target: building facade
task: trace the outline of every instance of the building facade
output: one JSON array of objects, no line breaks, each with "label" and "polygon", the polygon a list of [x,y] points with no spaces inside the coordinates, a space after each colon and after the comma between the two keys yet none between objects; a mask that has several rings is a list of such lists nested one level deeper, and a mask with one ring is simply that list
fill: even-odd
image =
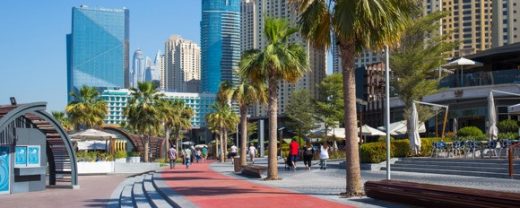
[{"label": "building facade", "polygon": [[200,49],[198,45],[191,41],[183,39],[182,37],[175,35],[169,38],[165,43],[165,62],[164,81],[165,79],[164,87],[166,91],[179,92],[199,92],[199,86],[201,73],[200,66]]},{"label": "building facade", "polygon": [[424,0],[423,5],[424,13],[426,14],[442,10],[443,12],[447,12],[447,16],[442,19],[442,34],[448,35],[448,41],[453,42],[460,42],[458,48],[454,49],[452,56],[454,57],[470,55],[487,49],[491,47],[492,40],[491,36],[492,10],[492,0]]},{"label": "building facade", "polygon": [[[74,92],[83,86],[90,86],[100,89],[121,88],[129,86],[128,80],[129,74],[129,11],[125,9],[90,8],[85,6],[72,7],[72,24],[71,33],[66,36],[67,44],[67,94]],[[69,103],[73,98],[69,96]]]},{"label": "building facade", "polygon": [[201,30],[201,65],[202,69],[201,74],[201,92],[214,93],[218,91],[219,86],[222,81],[228,81],[235,84],[238,83],[238,77],[235,71],[237,69],[240,58],[240,0],[202,0],[202,19],[200,24]]},{"label": "building facade", "polygon": [[515,0],[493,0],[493,8],[492,41],[492,46],[497,47],[501,46],[515,43],[520,42],[520,2]]},{"label": "building facade", "polygon": [[137,88],[137,83],[140,82],[144,82],[145,80],[146,61],[142,51],[141,49],[137,49],[134,53],[133,55],[133,59],[132,66],[130,72],[130,78],[129,82],[131,87]]},{"label": "building facade", "polygon": [[241,0],[240,14],[241,16],[241,52],[249,50],[258,48],[258,39],[257,41],[258,36],[256,34],[264,31],[259,31],[258,26],[257,10],[255,4],[255,0]]},{"label": "building facade", "polygon": [[[206,122],[205,118],[208,113],[212,112],[211,107],[215,100],[215,94],[197,93],[190,93],[168,92],[162,92],[165,99],[175,100],[179,100],[183,101],[186,105],[193,109],[195,114],[191,121],[192,125],[192,128],[201,128],[206,127]],[[126,117],[124,115],[124,109],[128,104],[131,97],[129,89],[120,89],[118,90],[105,90],[101,95],[102,99],[108,104],[108,113],[104,121],[106,125],[107,124],[120,124],[125,121],[126,121]]]},{"label": "building facade", "polygon": [[[252,23],[257,30],[252,29],[248,32],[242,32],[242,38],[243,50],[253,49],[263,49],[267,44],[267,39],[264,34],[265,16],[288,19],[292,26],[297,26],[298,15],[296,5],[292,4],[287,0],[256,0],[254,1],[242,1],[242,11],[247,13],[241,13],[242,17],[246,17],[246,20],[242,20],[243,28],[248,28]],[[325,50],[314,48],[298,32],[289,38],[290,42],[301,44],[305,49],[308,56],[310,71],[303,76],[297,83],[291,83],[284,81],[280,81],[278,85],[278,114],[284,114],[292,92],[297,89],[304,89],[308,90],[311,96],[315,98],[319,96],[317,85],[326,75],[326,54]],[[255,117],[265,117],[267,114],[267,107],[259,105],[251,111]],[[252,33],[257,37],[250,37]]]}]

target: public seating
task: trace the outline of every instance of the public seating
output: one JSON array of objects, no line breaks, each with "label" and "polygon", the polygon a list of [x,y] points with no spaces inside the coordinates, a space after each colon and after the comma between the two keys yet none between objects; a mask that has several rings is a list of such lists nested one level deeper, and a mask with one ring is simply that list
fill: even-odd
[{"label": "public seating", "polygon": [[425,184],[391,180],[384,180],[380,181],[370,181],[366,182],[364,187],[366,195],[372,198],[424,207],[445,207],[478,208],[490,207],[499,208],[507,208],[520,207],[520,194],[514,193],[485,190],[466,188],[439,185]]},{"label": "public seating", "polygon": [[242,166],[242,174],[245,175],[258,178],[262,178],[261,174],[267,170],[267,167],[260,166],[256,165],[245,165],[247,166]]}]

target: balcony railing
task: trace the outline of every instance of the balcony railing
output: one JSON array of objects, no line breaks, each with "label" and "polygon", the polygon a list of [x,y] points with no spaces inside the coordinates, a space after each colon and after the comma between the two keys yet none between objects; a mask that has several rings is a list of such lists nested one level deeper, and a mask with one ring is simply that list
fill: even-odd
[{"label": "balcony railing", "polygon": [[444,78],[440,81],[440,87],[447,88],[465,87],[476,86],[499,84],[517,83],[520,84],[520,69],[510,69],[512,70],[507,70],[479,72],[471,72],[471,70],[467,70],[463,75],[463,85],[461,85],[460,76],[459,74],[453,74],[448,76]]}]

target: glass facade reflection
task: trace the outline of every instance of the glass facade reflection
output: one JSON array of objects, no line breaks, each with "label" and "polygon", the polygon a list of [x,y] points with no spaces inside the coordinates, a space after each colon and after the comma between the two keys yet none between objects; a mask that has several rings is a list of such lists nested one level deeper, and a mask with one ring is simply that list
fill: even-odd
[{"label": "glass facade reflection", "polygon": [[[127,86],[128,69],[129,13],[128,9],[119,9],[89,8],[85,6],[72,7],[72,26],[71,33],[67,35],[67,71],[68,93],[76,91],[84,85],[95,87],[99,89],[122,88]],[[69,102],[71,101],[71,97],[69,97]]]},{"label": "glass facade reflection", "polygon": [[235,72],[238,68],[238,64],[240,59],[240,0],[202,0],[202,20],[200,24],[201,30],[201,84],[201,92],[217,93],[221,81],[230,81],[234,83],[238,83],[238,78]]}]

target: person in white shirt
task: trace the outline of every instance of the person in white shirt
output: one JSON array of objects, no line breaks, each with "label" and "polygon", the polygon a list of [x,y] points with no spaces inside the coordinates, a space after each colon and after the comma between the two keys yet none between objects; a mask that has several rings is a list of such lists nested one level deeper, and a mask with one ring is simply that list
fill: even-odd
[{"label": "person in white shirt", "polygon": [[231,159],[232,163],[234,163],[234,157],[238,156],[237,155],[238,150],[237,146],[236,146],[233,144],[230,149],[231,150],[229,154],[229,155]]},{"label": "person in white shirt", "polygon": [[326,170],[327,165],[327,161],[329,158],[329,152],[328,154],[329,149],[329,145],[325,142],[320,148],[320,169],[325,170]]},{"label": "person in white shirt", "polygon": [[177,153],[174,145],[171,145],[169,150],[168,151],[170,167],[170,169],[174,169],[175,167],[175,162],[177,155]]},{"label": "person in white shirt", "polygon": [[250,144],[250,146],[248,150],[249,152],[250,161],[254,164],[254,160],[256,155],[256,149],[253,144]]}]

